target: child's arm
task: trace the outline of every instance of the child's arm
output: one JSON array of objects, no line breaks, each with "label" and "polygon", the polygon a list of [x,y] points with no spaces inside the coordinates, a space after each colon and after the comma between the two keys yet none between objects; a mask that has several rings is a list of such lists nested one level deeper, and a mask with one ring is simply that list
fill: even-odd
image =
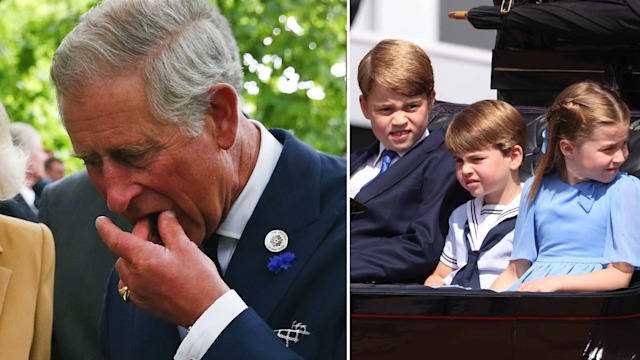
[{"label": "child's arm", "polygon": [[425,286],[444,286],[443,279],[448,276],[454,269],[448,266],[441,261],[440,260],[437,266],[432,275],[429,276],[424,283]]},{"label": "child's arm", "polygon": [[566,291],[571,292],[594,291],[605,291],[614,290],[627,287],[629,284],[634,271],[634,267],[628,263],[620,262],[608,264],[607,268],[584,274],[551,276],[524,283],[520,285],[517,291],[541,292],[549,292]]},{"label": "child's arm", "polygon": [[531,266],[531,261],[524,259],[518,259],[514,260],[511,260],[509,264],[505,270],[496,279],[492,285],[490,289],[496,291],[500,292],[506,290],[520,278]]}]

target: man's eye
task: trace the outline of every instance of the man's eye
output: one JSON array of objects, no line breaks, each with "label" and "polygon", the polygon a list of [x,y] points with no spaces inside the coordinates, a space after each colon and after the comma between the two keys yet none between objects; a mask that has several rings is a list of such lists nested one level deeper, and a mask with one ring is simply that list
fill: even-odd
[{"label": "man's eye", "polygon": [[133,161],[138,161],[144,159],[145,155],[144,153],[141,153],[137,154],[129,154],[125,157]]},{"label": "man's eye", "polygon": [[146,157],[146,153],[131,153],[129,154],[121,154],[116,157],[116,160],[122,163],[131,165],[136,166],[140,166],[145,164],[143,164],[145,161]]},{"label": "man's eye", "polygon": [[82,158],[81,160],[83,161],[86,167],[91,168],[99,168],[102,164],[102,160],[99,158]]}]

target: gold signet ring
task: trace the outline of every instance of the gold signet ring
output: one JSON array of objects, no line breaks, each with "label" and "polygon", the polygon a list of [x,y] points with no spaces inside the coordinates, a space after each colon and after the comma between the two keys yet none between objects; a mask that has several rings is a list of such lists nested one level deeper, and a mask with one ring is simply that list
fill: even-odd
[{"label": "gold signet ring", "polygon": [[126,303],[129,299],[130,295],[130,291],[128,287],[129,286],[124,286],[118,290],[119,294]]}]

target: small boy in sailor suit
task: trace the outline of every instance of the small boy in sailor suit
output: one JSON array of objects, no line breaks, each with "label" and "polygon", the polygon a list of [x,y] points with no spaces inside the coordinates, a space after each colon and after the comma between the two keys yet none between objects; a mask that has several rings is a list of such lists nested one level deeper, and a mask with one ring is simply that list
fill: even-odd
[{"label": "small boy in sailor suit", "polygon": [[470,105],[457,115],[449,126],[445,138],[445,144],[454,157],[456,165],[456,177],[459,182],[474,198],[456,209],[449,218],[449,230],[440,260],[435,270],[423,283],[427,286],[438,286],[457,285],[462,287],[488,289],[508,264],[512,249],[514,229],[522,190],[519,173],[519,169],[523,160],[523,151],[526,147],[526,124],[519,112],[507,103],[497,100],[483,100]]}]

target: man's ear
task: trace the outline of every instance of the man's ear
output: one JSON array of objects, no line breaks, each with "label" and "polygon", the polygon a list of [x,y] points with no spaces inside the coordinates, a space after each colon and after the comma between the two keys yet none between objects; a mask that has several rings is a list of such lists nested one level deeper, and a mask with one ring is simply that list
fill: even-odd
[{"label": "man's ear", "polygon": [[575,147],[569,140],[565,139],[561,139],[559,143],[559,148],[562,153],[566,158],[573,159],[574,155]]},{"label": "man's ear", "polygon": [[370,120],[371,118],[371,117],[369,112],[367,103],[363,95],[360,95],[359,100],[360,106],[364,117]]},{"label": "man's ear", "polygon": [[236,138],[238,123],[238,96],[234,88],[228,84],[224,83],[220,83],[212,86],[209,91],[211,95],[210,105],[207,112],[207,117],[206,121],[213,121],[212,133],[215,137],[219,147],[225,150],[230,148],[234,143]]}]

